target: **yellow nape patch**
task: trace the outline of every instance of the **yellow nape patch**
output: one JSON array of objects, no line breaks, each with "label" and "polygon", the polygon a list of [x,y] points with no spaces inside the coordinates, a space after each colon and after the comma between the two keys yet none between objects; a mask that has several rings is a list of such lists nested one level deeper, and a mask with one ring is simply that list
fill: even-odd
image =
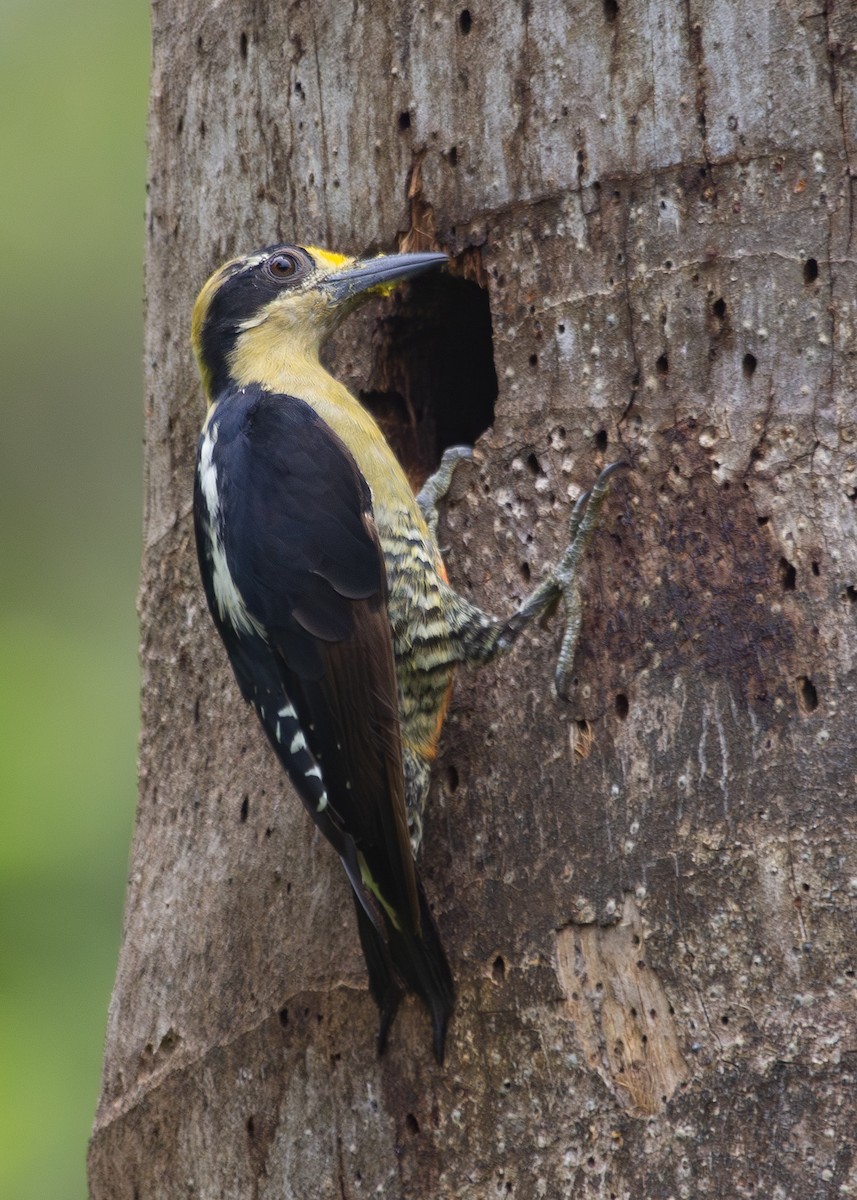
[{"label": "yellow nape patch", "polygon": [[350,256],[341,254],[313,246],[304,247],[314,260],[320,270],[337,270],[355,260]]},{"label": "yellow nape patch", "polygon": [[191,323],[191,343],[208,401],[211,402],[211,378],[210,373],[204,364],[201,356],[203,328],[213,299],[224,280],[231,272],[240,259],[233,259],[221,266],[211,274],[201,289],[194,304]]}]

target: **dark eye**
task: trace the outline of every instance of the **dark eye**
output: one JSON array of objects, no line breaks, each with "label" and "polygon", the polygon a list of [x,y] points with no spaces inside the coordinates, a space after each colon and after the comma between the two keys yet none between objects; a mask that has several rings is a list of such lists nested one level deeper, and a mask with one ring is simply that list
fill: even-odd
[{"label": "dark eye", "polygon": [[280,253],[271,257],[266,264],[267,271],[277,281],[287,280],[297,274],[301,265],[296,256],[286,253]]}]

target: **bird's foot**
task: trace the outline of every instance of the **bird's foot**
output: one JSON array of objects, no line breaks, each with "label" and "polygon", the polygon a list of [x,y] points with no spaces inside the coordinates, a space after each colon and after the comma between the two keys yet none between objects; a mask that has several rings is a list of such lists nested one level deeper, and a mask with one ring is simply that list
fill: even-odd
[{"label": "bird's foot", "polygon": [[562,598],[566,615],[566,624],[555,673],[556,692],[563,698],[567,697],[567,682],[572,668],[581,627],[582,609],[579,581],[580,563],[592,540],[608,490],[611,477],[620,469],[630,467],[629,463],[623,460],[609,464],[601,471],[591,490],[583,493],[575,503],[570,520],[569,545],[560,563],[553,573],[553,579]]},{"label": "bird's foot", "polygon": [[449,447],[444,451],[439,467],[425,482],[416,499],[425,520],[433,536],[436,536],[439,516],[437,505],[448,493],[456,469],[461,461],[472,458],[473,453],[471,447],[461,445]]}]

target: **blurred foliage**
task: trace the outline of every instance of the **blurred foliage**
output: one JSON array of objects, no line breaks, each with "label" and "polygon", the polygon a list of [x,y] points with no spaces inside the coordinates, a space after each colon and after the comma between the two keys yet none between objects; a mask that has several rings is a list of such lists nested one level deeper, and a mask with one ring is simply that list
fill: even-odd
[{"label": "blurred foliage", "polygon": [[141,310],[145,186],[145,115],[149,54],[148,9],[144,0],[116,4],[111,0],[0,0],[0,110],[2,287],[0,291],[0,361],[3,365],[3,436],[0,440],[0,700],[0,807],[0,1196],[16,1200],[82,1200],[86,1195],[84,1154],[97,1099],[106,1014],[120,937],[121,909],[134,807],[138,680],[134,602],[140,549],[142,391]]}]

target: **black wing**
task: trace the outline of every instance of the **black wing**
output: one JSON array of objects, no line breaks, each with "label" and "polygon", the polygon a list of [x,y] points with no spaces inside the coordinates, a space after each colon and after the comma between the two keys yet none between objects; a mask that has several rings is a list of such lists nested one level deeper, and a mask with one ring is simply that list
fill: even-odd
[{"label": "black wing", "polygon": [[[386,575],[367,486],[346,446],[305,402],[250,386],[222,397],[208,425],[208,489],[198,471],[194,508],[201,570],[213,616],[224,641],[244,697],[254,704],[272,745],[317,824],[339,852],[360,901],[377,930],[386,930],[385,946],[373,946],[366,920],[359,924],[375,996],[382,1010],[382,1039],[395,1005],[388,955],[407,983],[426,999],[435,1021],[435,1047],[442,1055],[443,1033],[452,1003],[452,979],[416,875],[407,829],[395,667],[386,599]],[[247,615],[236,620],[218,600],[215,576],[224,564]]]}]

